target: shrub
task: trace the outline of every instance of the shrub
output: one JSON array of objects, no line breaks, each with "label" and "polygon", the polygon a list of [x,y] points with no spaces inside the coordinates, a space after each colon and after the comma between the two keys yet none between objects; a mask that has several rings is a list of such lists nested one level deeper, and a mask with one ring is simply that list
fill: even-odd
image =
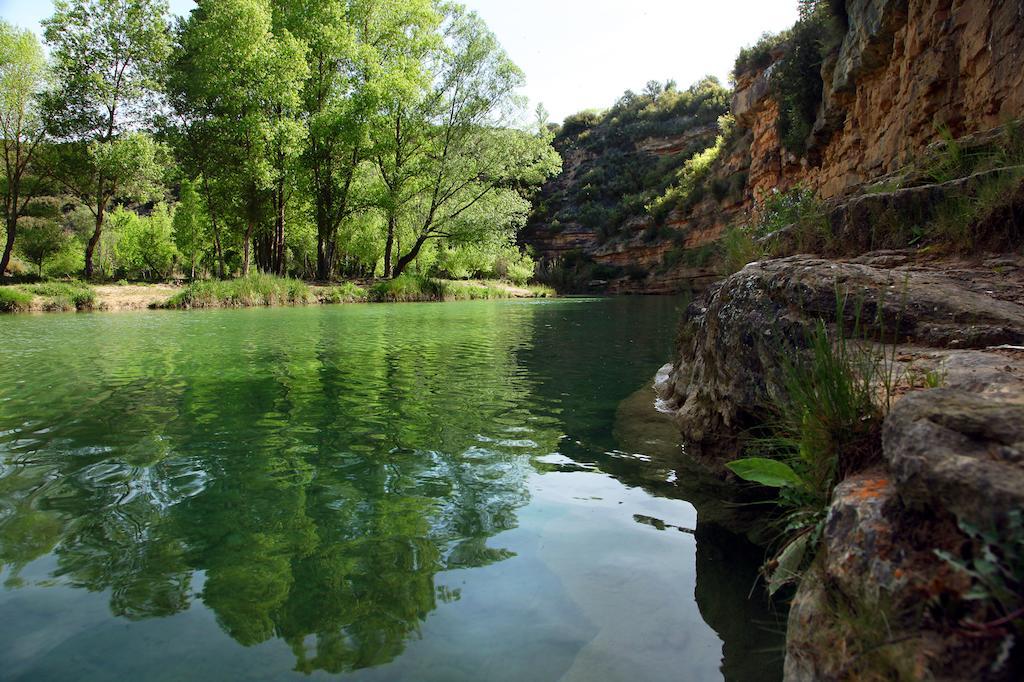
[{"label": "shrub", "polygon": [[749,227],[742,225],[728,227],[720,237],[721,271],[724,276],[737,272],[750,263],[766,257],[766,249],[756,241]]},{"label": "shrub", "polygon": [[763,70],[772,64],[771,53],[790,39],[790,30],[776,34],[764,33],[754,45],[742,48],[734,63],[733,78],[754,70]]},{"label": "shrub", "polygon": [[192,282],[164,303],[164,308],[243,307],[310,303],[314,298],[311,291],[304,282],[288,278],[282,278],[262,273],[256,273],[243,278],[231,280],[205,280]]},{"label": "shrub", "polygon": [[18,312],[27,311],[30,307],[32,303],[32,296],[17,288],[3,285],[0,289],[0,312]]},{"label": "shrub", "polygon": [[784,55],[771,73],[771,87],[779,108],[778,128],[783,148],[802,156],[806,150],[806,143],[817,115],[824,85],[821,74],[823,56],[837,48],[845,31],[845,8],[840,15],[839,7],[826,0],[810,0],[802,5],[800,18],[787,37]]},{"label": "shrub", "polygon": [[831,239],[831,232],[825,205],[817,199],[813,191],[808,188],[799,185],[786,192],[773,191],[764,198],[757,226],[757,234],[762,237],[779,234],[784,228],[788,228],[795,247],[799,250],[806,250],[830,245]]},{"label": "shrub", "polygon": [[318,300],[322,303],[327,303],[334,304],[343,303],[364,302],[368,300],[368,291],[352,282],[344,282],[336,286],[327,287],[320,290],[318,294]]}]

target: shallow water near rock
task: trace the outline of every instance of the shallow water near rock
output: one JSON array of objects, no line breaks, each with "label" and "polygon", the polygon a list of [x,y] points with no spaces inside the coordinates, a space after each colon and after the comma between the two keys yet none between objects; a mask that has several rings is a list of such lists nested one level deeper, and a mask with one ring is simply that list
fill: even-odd
[{"label": "shallow water near rock", "polygon": [[751,588],[762,553],[724,529],[707,480],[682,457],[671,421],[654,411],[650,379],[669,356],[680,301],[668,297],[203,311],[24,316],[0,319],[0,678],[101,680],[260,679],[338,675],[357,680],[769,680],[781,677],[783,621]]}]

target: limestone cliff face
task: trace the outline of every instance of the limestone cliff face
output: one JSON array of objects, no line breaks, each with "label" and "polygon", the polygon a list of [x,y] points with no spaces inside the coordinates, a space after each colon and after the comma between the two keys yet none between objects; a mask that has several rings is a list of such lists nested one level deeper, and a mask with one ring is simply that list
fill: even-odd
[{"label": "limestone cliff face", "polygon": [[[736,189],[723,198],[706,191],[703,199],[657,220],[637,205],[624,233],[609,240],[597,227],[578,224],[556,226],[542,216],[534,218],[523,240],[534,246],[542,259],[554,261],[570,251],[594,262],[629,271],[600,278],[599,285],[612,292],[663,292],[702,288],[716,277],[714,272],[694,264],[695,258],[678,258],[680,251],[707,249],[729,224],[744,222],[756,214],[760,198],[774,190],[784,191],[798,184],[812,188],[822,199],[837,199],[853,193],[872,180],[899,169],[945,135],[957,137],[983,131],[1024,116],[1024,0],[846,0],[847,29],[841,43],[822,66],[823,93],[805,155],[798,157],[784,149],[779,135],[779,106],[773,95],[772,74],[779,64],[737,75],[730,108],[742,133],[715,163],[705,185],[731,183]],[[637,141],[636,149],[648,155],[683,155],[691,153],[699,133],[688,127],[677,135]],[[583,160],[568,153],[565,172],[552,187],[570,187],[582,180],[574,171]],[[715,133],[699,129],[708,145]],[[589,161],[602,152],[590,148]]]},{"label": "limestone cliff face", "polygon": [[905,165],[948,131],[954,138],[988,129],[1024,115],[1024,2],[1009,0],[850,0],[847,4],[850,26],[837,55],[823,65],[824,95],[806,159],[800,160],[782,150],[776,128],[778,110],[769,85],[771,69],[743,76],[738,80],[732,107],[738,122],[754,131],[751,153],[750,188],[752,197],[803,182],[825,199],[845,195],[873,179]]}]

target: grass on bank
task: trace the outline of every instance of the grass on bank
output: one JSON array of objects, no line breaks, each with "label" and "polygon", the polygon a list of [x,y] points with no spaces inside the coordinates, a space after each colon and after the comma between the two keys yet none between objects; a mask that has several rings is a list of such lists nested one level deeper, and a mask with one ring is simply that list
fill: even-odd
[{"label": "grass on bank", "polygon": [[262,273],[258,273],[244,277],[228,280],[204,280],[192,282],[165,302],[161,307],[189,309],[196,308],[271,306],[309,303],[315,300],[310,287],[299,280],[278,277]]},{"label": "grass on bank", "polygon": [[553,297],[555,293],[552,288],[536,285],[526,285],[514,288],[494,282],[482,282],[443,280],[404,274],[394,279],[379,282],[370,287],[367,299],[374,302],[452,301],[465,300],[492,300],[512,298],[523,295],[519,291],[526,291],[533,298]]},{"label": "grass on bank", "polygon": [[40,282],[42,283],[5,286],[0,287],[0,312],[23,312],[35,309],[55,311],[91,310],[96,304],[96,295],[94,289],[88,285],[80,282]]},{"label": "grass on bank", "polygon": [[524,291],[534,298],[555,296],[554,290],[547,287],[531,285],[515,287],[495,282],[450,281],[405,274],[397,278],[378,282],[366,288],[350,282],[330,286],[313,288],[301,281],[260,273],[233,280],[202,280],[189,284],[159,307],[188,309],[199,308],[267,306],[315,303],[399,302],[473,300],[484,299],[503,299],[523,296]]}]

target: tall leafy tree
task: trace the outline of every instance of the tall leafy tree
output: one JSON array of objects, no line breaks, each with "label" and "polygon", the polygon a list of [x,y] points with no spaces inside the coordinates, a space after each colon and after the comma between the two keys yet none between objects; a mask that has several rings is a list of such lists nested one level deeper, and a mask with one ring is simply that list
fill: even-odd
[{"label": "tall leafy tree", "polygon": [[5,177],[3,210],[6,238],[0,263],[0,278],[6,272],[17,237],[18,221],[41,188],[41,178],[32,168],[39,145],[43,141],[45,130],[35,97],[46,87],[48,71],[42,48],[32,32],[18,29],[4,21],[0,21],[0,135],[3,147]]},{"label": "tall leafy tree", "polygon": [[188,265],[190,279],[195,279],[197,267],[208,242],[208,223],[202,202],[202,198],[196,188],[197,182],[186,180],[181,183],[180,199],[173,216],[173,239],[178,251]]},{"label": "tall leafy tree", "polygon": [[[385,188],[383,208],[388,217],[388,255],[397,221],[407,220],[413,243],[397,259],[389,274],[397,277],[416,259],[429,239],[443,239],[458,243],[506,239],[520,224],[527,205],[519,191],[541,182],[560,168],[560,160],[545,135],[531,135],[508,129],[509,118],[520,110],[521,102],[516,93],[524,78],[478,15],[458,5],[445,5],[444,44],[428,60],[430,89],[416,102],[396,102],[388,111],[388,123],[382,127],[380,147],[386,150],[377,160]],[[385,255],[386,270],[391,258]]]},{"label": "tall leafy tree", "polygon": [[55,14],[43,23],[59,86],[45,98],[45,111],[49,128],[61,145],[52,166],[56,177],[70,193],[91,210],[96,221],[85,251],[85,277],[93,275],[93,254],[102,234],[106,214],[112,202],[120,197],[148,192],[159,178],[157,146],[144,141],[138,131],[148,123],[155,104],[158,69],[170,50],[167,0],[55,0]]},{"label": "tall leafy tree", "polygon": [[297,118],[300,90],[308,72],[303,44],[284,29],[275,34],[269,0],[200,0],[188,19],[179,25],[169,84],[171,99],[186,140],[190,141],[192,158],[209,189],[208,203],[212,211],[223,212],[210,217],[241,228],[243,249],[242,272],[247,275],[251,260],[251,247],[257,226],[267,217],[272,205],[276,220],[275,245],[283,250],[283,224],[289,167],[300,152],[304,132]]},{"label": "tall leafy tree", "polygon": [[307,142],[303,158],[317,226],[317,277],[327,279],[339,254],[338,232],[343,223],[365,207],[365,201],[358,197],[358,171],[361,163],[371,155],[369,132],[377,110],[384,101],[410,97],[409,83],[424,81],[422,62],[430,47],[437,44],[436,29],[441,19],[431,0],[324,0],[314,3],[295,0],[276,2],[277,21],[307,45],[310,76],[302,93]]}]

